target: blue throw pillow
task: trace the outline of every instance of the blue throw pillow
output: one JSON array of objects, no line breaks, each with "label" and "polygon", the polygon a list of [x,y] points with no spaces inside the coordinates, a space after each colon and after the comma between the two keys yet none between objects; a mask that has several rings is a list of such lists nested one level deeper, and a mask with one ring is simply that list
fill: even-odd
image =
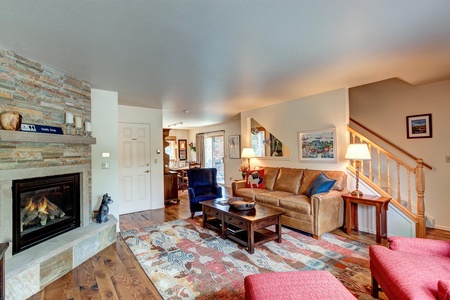
[{"label": "blue throw pillow", "polygon": [[307,196],[310,197],[314,194],[327,192],[331,190],[336,180],[332,179],[328,177],[323,173],[321,173],[315,180],[311,185],[307,191]]}]

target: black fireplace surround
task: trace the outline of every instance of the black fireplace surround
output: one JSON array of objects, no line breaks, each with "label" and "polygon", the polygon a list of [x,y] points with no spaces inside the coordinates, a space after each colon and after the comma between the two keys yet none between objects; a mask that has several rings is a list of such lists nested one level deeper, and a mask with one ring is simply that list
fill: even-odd
[{"label": "black fireplace surround", "polygon": [[32,178],[21,180],[14,180],[12,185],[13,193],[13,255],[49,239],[76,228],[80,226],[80,191],[79,174],[64,174],[55,176]]}]

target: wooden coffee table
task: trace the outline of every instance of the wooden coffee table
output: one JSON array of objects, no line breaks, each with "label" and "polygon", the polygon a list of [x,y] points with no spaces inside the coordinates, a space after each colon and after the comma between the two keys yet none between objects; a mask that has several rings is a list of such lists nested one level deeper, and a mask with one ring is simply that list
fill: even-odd
[{"label": "wooden coffee table", "polygon": [[[258,205],[254,209],[241,211],[230,207],[225,199],[215,199],[201,202],[203,214],[203,227],[211,229],[221,233],[222,238],[227,238],[236,242],[247,248],[247,250],[250,254],[254,254],[254,247],[273,240],[279,243],[282,243],[281,228],[281,216],[285,212],[274,209]],[[275,232],[266,228],[273,225],[275,225]]]}]

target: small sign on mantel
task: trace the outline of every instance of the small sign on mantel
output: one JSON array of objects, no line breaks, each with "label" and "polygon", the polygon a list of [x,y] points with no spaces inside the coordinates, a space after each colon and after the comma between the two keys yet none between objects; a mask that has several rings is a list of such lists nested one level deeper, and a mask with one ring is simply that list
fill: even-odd
[{"label": "small sign on mantel", "polygon": [[42,125],[32,124],[26,124],[22,123],[21,126],[21,131],[30,132],[42,133],[53,134],[63,134],[63,132],[62,128],[53,126]]}]

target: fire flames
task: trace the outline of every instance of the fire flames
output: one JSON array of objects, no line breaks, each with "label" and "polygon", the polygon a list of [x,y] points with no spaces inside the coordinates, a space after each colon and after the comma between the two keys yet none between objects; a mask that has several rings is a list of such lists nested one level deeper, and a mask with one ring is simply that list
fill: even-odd
[{"label": "fire flames", "polygon": [[61,218],[66,214],[56,205],[48,200],[45,195],[37,200],[35,200],[31,197],[22,211],[22,225],[24,226],[34,224],[36,220],[44,227],[47,223],[48,219],[52,220],[56,218]]}]

